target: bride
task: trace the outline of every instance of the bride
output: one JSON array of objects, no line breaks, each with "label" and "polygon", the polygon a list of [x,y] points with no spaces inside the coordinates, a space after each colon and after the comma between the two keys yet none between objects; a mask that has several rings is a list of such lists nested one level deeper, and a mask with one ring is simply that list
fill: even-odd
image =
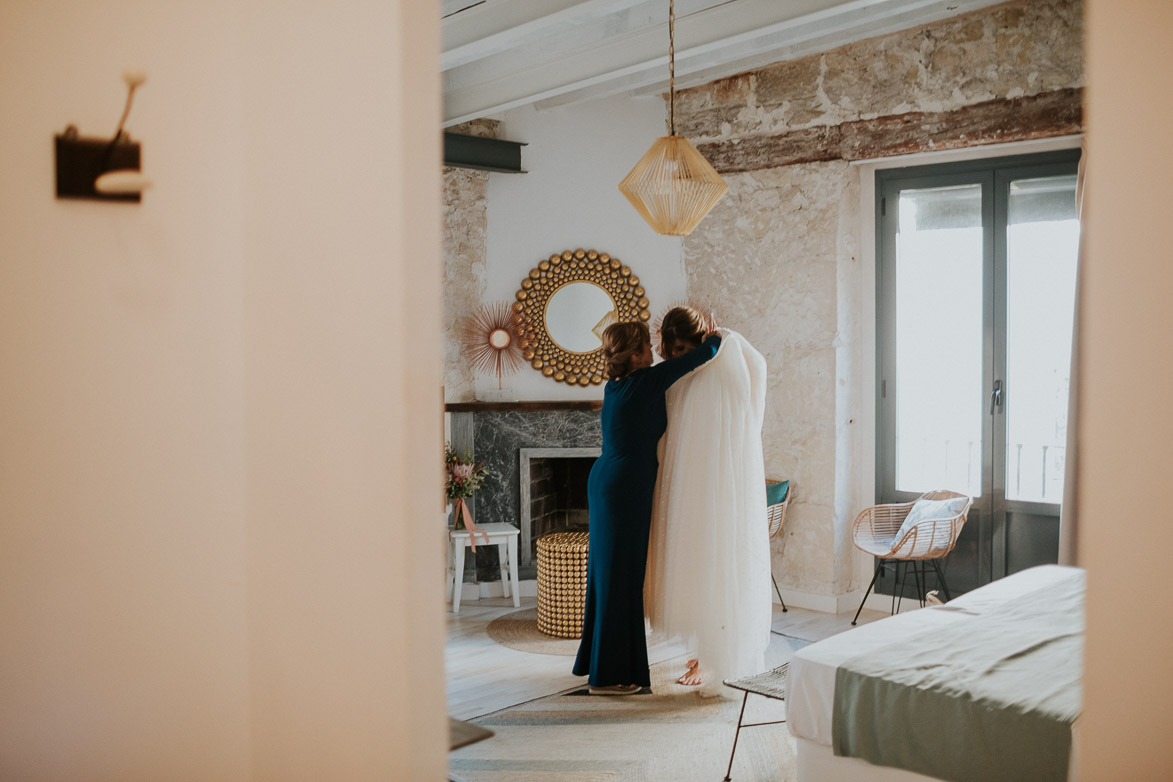
[{"label": "bride", "polygon": [[[717,356],[670,387],[667,396],[668,425],[664,436],[654,502],[644,601],[653,632],[683,640],[695,655],[678,683],[701,686],[703,695],[719,694],[723,680],[762,672],[772,618],[770,561],[761,434],[765,397],[766,367],[762,356],[737,332],[719,329],[722,340]],[[697,346],[707,330],[704,318],[691,307],[676,307],[666,314],[661,325],[661,353],[666,360]]]}]

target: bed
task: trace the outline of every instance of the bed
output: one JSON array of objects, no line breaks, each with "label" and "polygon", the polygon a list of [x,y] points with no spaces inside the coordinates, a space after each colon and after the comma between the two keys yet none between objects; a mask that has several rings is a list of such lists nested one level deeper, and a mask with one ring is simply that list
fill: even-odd
[{"label": "bed", "polygon": [[989,584],[949,602],[879,620],[800,649],[790,662],[787,695],[788,726],[797,740],[799,782],[867,780],[871,782],[912,782],[916,780],[1072,779],[1071,745],[1080,707],[1085,573],[1077,568],[1049,565],[1025,570]]}]

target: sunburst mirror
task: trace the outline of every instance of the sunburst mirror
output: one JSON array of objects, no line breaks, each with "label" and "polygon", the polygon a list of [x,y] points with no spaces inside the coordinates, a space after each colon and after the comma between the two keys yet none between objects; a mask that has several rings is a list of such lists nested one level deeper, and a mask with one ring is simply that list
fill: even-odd
[{"label": "sunburst mirror", "polygon": [[552,255],[533,268],[521,283],[512,309],[520,316],[523,356],[533,369],[558,382],[585,387],[600,384],[607,378],[601,340],[604,329],[613,322],[650,321],[649,300],[638,276],[618,259],[594,250],[577,249]]},{"label": "sunburst mirror", "polygon": [[495,373],[501,389],[503,375],[517,371],[523,362],[521,344],[521,322],[519,314],[513,311],[508,301],[498,301],[485,304],[461,321],[461,339],[464,356],[475,371],[487,374]]}]

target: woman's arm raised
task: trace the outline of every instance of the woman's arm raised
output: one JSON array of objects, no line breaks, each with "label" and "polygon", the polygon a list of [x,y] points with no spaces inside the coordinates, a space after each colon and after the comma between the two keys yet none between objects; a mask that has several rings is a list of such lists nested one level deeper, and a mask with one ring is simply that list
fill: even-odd
[{"label": "woman's arm raised", "polygon": [[665,390],[670,386],[693,370],[704,364],[716,356],[721,343],[721,337],[715,333],[705,338],[702,344],[681,356],[661,362],[648,370],[652,380],[661,390]]}]

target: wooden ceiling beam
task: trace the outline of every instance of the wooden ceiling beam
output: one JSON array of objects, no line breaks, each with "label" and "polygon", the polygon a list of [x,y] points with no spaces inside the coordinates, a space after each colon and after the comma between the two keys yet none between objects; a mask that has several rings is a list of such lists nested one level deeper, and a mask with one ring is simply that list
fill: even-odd
[{"label": "wooden ceiling beam", "polygon": [[[477,49],[464,49],[460,57],[477,57],[444,73],[445,126],[531,104],[543,109],[624,93],[652,94],[666,91],[667,37],[666,0],[623,0],[605,14],[611,0],[586,1],[552,13],[567,14],[558,24],[544,17],[530,21],[535,26],[498,39]],[[798,57],[993,5],[1002,0],[848,0],[677,0],[676,57],[678,87],[698,84],[782,60]],[[457,15],[464,16],[480,12],[479,7]],[[569,24],[576,8],[579,22]]]},{"label": "wooden ceiling beam", "polygon": [[445,23],[443,27],[444,49],[441,59],[441,71],[447,71],[523,47],[541,39],[592,21],[609,17],[647,0],[510,0],[506,2],[486,3]]},{"label": "wooden ceiling beam", "polygon": [[826,126],[815,126],[767,136],[753,136],[699,144],[697,148],[720,174],[732,174],[798,164],[834,160],[866,160],[931,151],[937,151],[1080,134],[1083,130],[1082,89],[1072,88],[1017,98],[986,101],[943,112],[912,112]]}]

